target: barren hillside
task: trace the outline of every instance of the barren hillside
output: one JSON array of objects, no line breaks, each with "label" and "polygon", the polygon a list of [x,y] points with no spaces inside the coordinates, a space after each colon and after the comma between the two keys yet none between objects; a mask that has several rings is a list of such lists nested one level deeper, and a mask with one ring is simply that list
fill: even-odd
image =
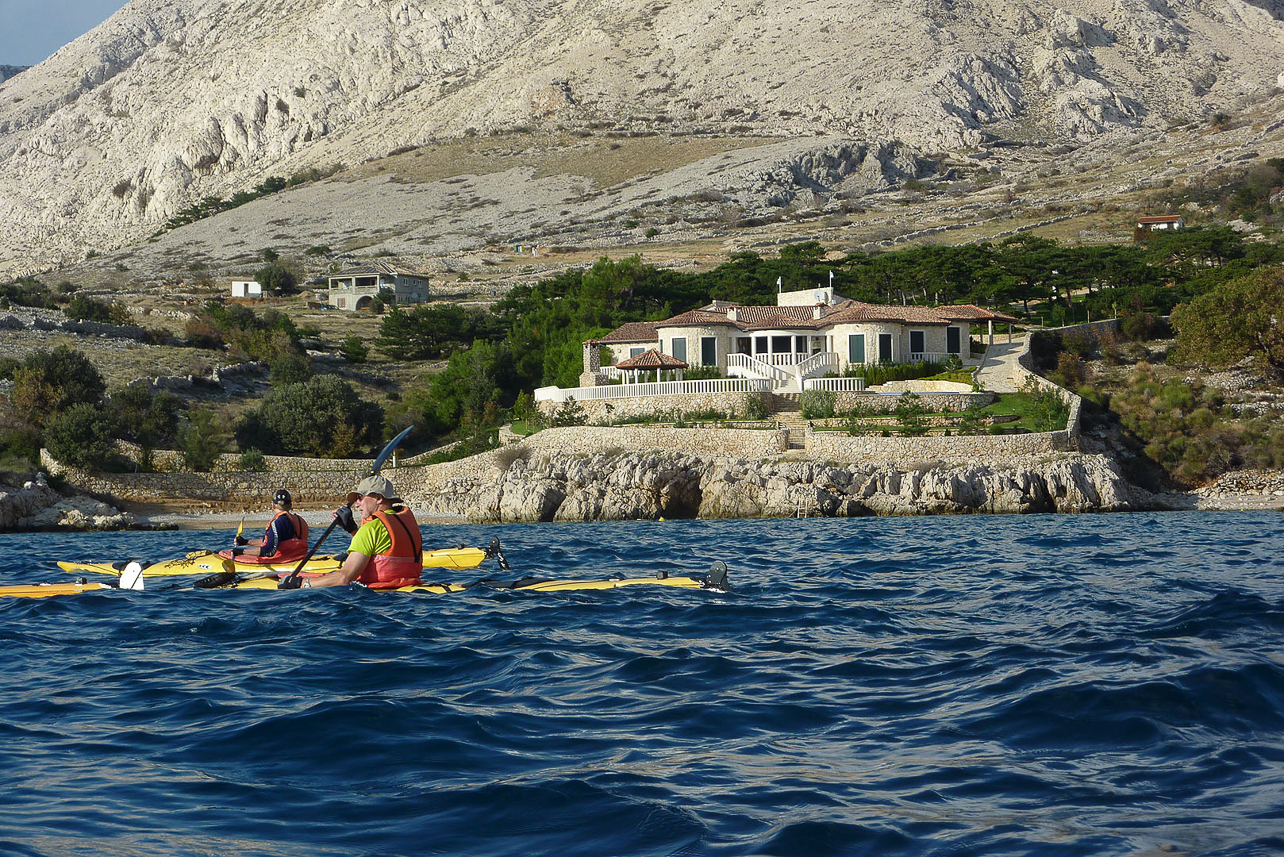
[{"label": "barren hillside", "polygon": [[[135,0],[101,26],[0,87],[0,214],[8,227],[0,248],[0,274],[35,270],[136,241],[194,200],[246,190],[268,176],[339,164],[352,168],[403,147],[506,135],[654,135],[667,140],[722,138],[725,165],[690,150],[671,171],[642,159],[603,178],[583,177],[571,159],[564,171],[478,166],[471,175],[501,177],[464,199],[533,210],[529,218],[495,226],[492,238],[548,231],[552,198],[585,200],[631,181],[643,185],[638,194],[695,193],[708,184],[743,207],[794,204],[800,193],[862,195],[932,171],[941,159],[980,155],[993,138],[1076,146],[1156,131],[1259,100],[1272,90],[1284,65],[1280,4],[1274,0],[1205,2],[1150,0],[1083,0],[1060,7],[1038,2],[875,3],[870,0],[731,2],[473,0],[437,4],[375,0]],[[449,245],[433,223],[458,200],[431,207],[414,242]],[[367,201],[405,196],[373,178],[364,178]],[[353,231],[368,230],[357,203],[347,197]],[[635,207],[622,189],[616,202]]]}]

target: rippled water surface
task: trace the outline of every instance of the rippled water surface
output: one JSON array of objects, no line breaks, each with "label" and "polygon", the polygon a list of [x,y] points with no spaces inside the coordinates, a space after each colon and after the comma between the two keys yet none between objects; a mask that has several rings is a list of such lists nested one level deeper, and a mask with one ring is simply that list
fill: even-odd
[{"label": "rippled water surface", "polygon": [[[430,545],[502,539],[515,573],[589,578],[618,570],[703,572],[714,558],[729,562],[731,594],[661,588],[543,594],[472,590],[456,596],[411,596],[354,590],[97,593],[55,599],[0,599],[0,854],[518,855],[1258,855],[1284,850],[1284,514],[1196,514],[701,522],[424,528]],[[1,536],[0,583],[65,579],[54,559],[159,558],[226,544],[231,532]]]}]

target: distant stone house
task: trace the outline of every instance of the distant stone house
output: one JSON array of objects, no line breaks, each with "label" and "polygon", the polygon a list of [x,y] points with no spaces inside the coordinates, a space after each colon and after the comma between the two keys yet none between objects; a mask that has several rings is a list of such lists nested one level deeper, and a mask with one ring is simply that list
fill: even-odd
[{"label": "distant stone house", "polygon": [[1133,239],[1143,241],[1155,232],[1169,231],[1184,228],[1184,218],[1180,215],[1164,215],[1160,216],[1150,216],[1137,218]]},{"label": "distant stone house", "polygon": [[250,299],[262,297],[262,288],[261,284],[254,280],[233,280],[231,283],[231,296],[235,298]]},{"label": "distant stone house", "polygon": [[953,356],[965,365],[975,365],[969,346],[971,324],[987,324],[992,337],[994,322],[1016,322],[1015,317],[973,306],[920,307],[870,304],[835,295],[831,287],[779,295],[777,306],[738,306],[718,301],[663,321],[626,324],[601,339],[585,343],[585,372],[580,381],[582,386],[621,379],[615,366],[652,349],[693,367],[714,367],[725,376],[769,379],[777,392],[800,391],[806,379],[847,370],[858,365],[880,363],[942,362]]},{"label": "distant stone house", "polygon": [[368,308],[377,294],[386,305],[404,305],[424,302],[430,299],[429,275],[386,262],[375,262],[340,271],[328,277],[329,291],[327,304],[336,308],[351,311]]}]

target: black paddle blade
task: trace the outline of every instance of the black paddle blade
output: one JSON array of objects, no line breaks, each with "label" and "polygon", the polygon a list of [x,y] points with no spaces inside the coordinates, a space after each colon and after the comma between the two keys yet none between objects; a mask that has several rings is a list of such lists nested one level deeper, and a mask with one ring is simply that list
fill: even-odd
[{"label": "black paddle blade", "polygon": [[208,589],[219,588],[227,586],[236,581],[238,577],[237,573],[233,572],[217,572],[199,580],[193,584],[193,588]]},{"label": "black paddle blade", "polygon": [[709,588],[714,588],[722,590],[729,590],[730,587],[727,581],[728,568],[725,562],[720,560],[714,562],[711,566],[705,581],[705,586]]}]

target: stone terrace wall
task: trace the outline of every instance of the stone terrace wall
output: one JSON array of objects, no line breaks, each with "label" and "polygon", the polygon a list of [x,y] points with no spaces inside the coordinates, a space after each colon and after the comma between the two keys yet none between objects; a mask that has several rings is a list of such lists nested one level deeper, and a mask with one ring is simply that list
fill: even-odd
[{"label": "stone terrace wall", "polygon": [[[715,411],[727,414],[744,414],[747,395],[759,396],[766,402],[771,394],[747,393],[703,393],[659,396],[643,396],[613,399],[577,401],[588,422],[600,422],[667,413],[671,414]],[[540,411],[547,415],[562,407],[558,402],[539,402]]]},{"label": "stone terrace wall", "polygon": [[[921,404],[925,406],[930,413],[948,411],[961,412],[972,406],[983,407],[996,400],[996,394],[990,392],[942,393],[916,393]],[[835,409],[839,411],[851,410],[855,405],[877,413],[893,413],[901,401],[901,393],[884,393],[868,392],[837,392],[835,400]]]},{"label": "stone terrace wall", "polygon": [[989,435],[938,437],[898,437],[852,436],[832,431],[816,432],[809,429],[806,436],[805,452],[812,458],[847,463],[875,459],[902,465],[938,460],[948,462],[989,462],[1025,456],[1077,450],[1077,443],[1068,431],[1011,435]]},{"label": "stone terrace wall", "polygon": [[[344,459],[325,459],[271,455],[264,455],[264,464],[268,473],[326,472],[330,471],[361,472],[370,467],[374,458]],[[178,472],[183,470],[183,454],[176,450],[153,450],[151,454],[152,470]],[[221,473],[244,474],[240,454],[221,454],[214,462],[212,470]],[[142,447],[127,441],[115,440],[115,450],[126,459],[136,463],[142,460]],[[393,457],[397,465],[404,466],[423,463],[438,450],[432,450],[407,458]]]}]

